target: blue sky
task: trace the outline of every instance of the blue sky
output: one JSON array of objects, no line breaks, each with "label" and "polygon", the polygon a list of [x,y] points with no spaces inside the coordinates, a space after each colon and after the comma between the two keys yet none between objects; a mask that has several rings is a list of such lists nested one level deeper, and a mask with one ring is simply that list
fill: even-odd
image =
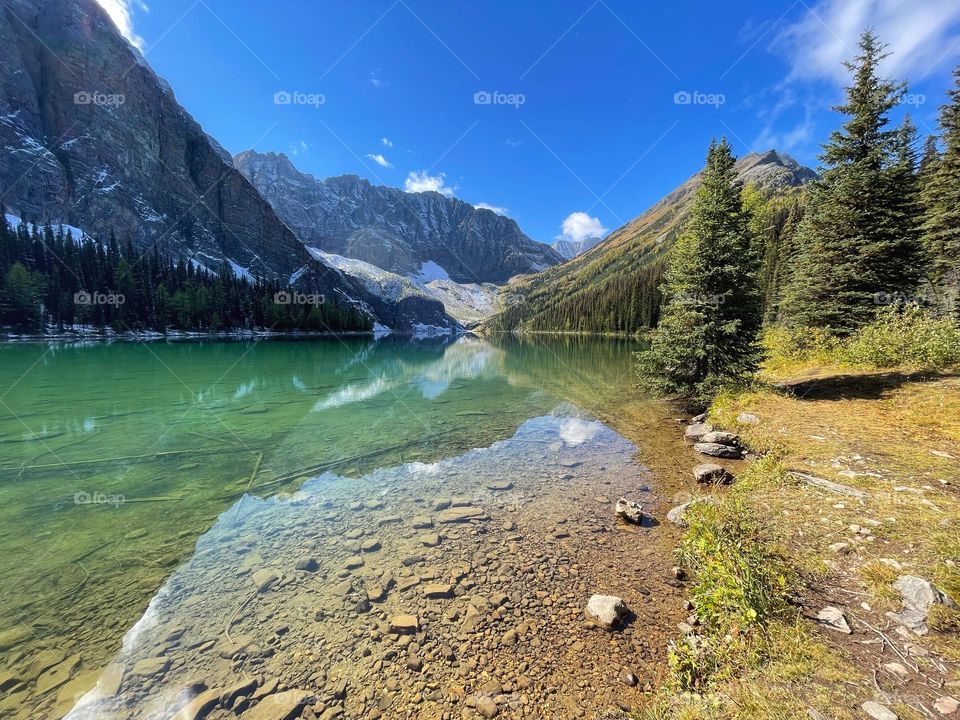
[{"label": "blue sky", "polygon": [[562,233],[575,237],[616,229],[699,169],[711,137],[726,134],[739,154],[776,147],[814,166],[820,143],[837,123],[830,107],[842,98],[842,60],[852,55],[861,28],[875,27],[895,52],[885,65],[888,73],[911,81],[910,112],[924,134],[935,128],[937,108],[960,56],[960,3],[955,0],[772,0],[658,2],[611,0],[436,1],[424,0],[99,0],[204,128],[234,154],[249,148],[286,152],[301,169],[323,177],[351,172],[378,183],[413,189],[437,189],[473,203],[500,208],[537,240],[549,242]]}]

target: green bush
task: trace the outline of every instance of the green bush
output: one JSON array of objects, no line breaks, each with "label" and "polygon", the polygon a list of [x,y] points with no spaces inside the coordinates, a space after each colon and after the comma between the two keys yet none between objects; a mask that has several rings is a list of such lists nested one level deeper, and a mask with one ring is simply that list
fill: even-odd
[{"label": "green bush", "polygon": [[762,525],[741,499],[731,495],[718,505],[698,504],[689,511],[688,527],[678,551],[680,561],[695,574],[696,580],[692,588],[691,599],[699,619],[707,623],[713,633],[740,632],[755,624],[763,624],[771,618],[783,613],[787,606],[786,598],[791,582],[791,574],[782,558],[775,553]]},{"label": "green bush", "polygon": [[892,306],[880,313],[875,321],[861,329],[847,340],[840,351],[839,357],[844,362],[881,368],[900,367],[912,367],[929,370],[943,370],[960,365],[960,326],[953,319],[933,317],[917,307],[902,309]]}]

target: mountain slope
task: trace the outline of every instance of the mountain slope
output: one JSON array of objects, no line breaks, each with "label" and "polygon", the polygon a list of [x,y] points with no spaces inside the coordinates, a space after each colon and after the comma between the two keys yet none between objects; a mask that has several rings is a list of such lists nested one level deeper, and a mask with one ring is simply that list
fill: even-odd
[{"label": "mountain slope", "polygon": [[[667,255],[687,219],[700,176],[698,172],[635,219],[612,233],[600,244],[566,263],[516,282],[510,289],[508,307],[486,324],[489,329],[573,332],[635,332],[654,323],[659,303],[658,286]],[[783,193],[800,186],[816,177],[816,173],[787,155],[771,150],[762,154],[752,153],[741,158],[736,165],[740,179],[769,194]]]},{"label": "mountain slope", "polygon": [[184,256],[215,273],[227,261],[237,274],[275,279],[365,307],[380,323],[401,328],[409,324],[410,314],[427,313],[433,322],[445,321],[440,304],[402,308],[369,295],[357,282],[315,260],[244,176],[234,168],[228,154],[202,130],[198,123],[178,104],[169,86],[154,73],[137,51],[125,41],[95,0],[5,0],[0,11],[0,147],[0,192],[7,208],[21,216],[77,226],[101,237],[113,231],[121,242],[129,238],[140,249],[158,248],[170,257]]},{"label": "mountain slope", "polygon": [[574,240],[563,238],[557,240],[550,246],[568,261],[579,255],[583,254],[597,245],[602,241],[601,237],[594,236],[580,240]]},{"label": "mountain slope", "polygon": [[514,275],[535,272],[562,262],[563,258],[546,245],[533,241],[522,232],[515,221],[469,203],[434,192],[410,193],[394,188],[374,185],[356,176],[348,175],[319,180],[310,174],[300,172],[284,154],[261,153],[251,150],[235,156],[234,164],[258,189],[305,244],[327,252],[361,260],[391,272],[410,276],[418,274],[424,265],[432,262],[441,267],[453,281],[463,283],[504,282]]}]

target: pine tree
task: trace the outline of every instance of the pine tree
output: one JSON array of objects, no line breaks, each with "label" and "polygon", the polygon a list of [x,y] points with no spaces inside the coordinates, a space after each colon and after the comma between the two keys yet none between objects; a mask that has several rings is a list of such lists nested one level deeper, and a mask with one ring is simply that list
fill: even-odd
[{"label": "pine tree", "polygon": [[731,148],[725,139],[711,144],[706,165],[687,224],[672,253],[663,290],[665,301],[659,326],[652,333],[650,350],[640,354],[637,372],[646,383],[662,391],[700,398],[708,397],[721,383],[746,378],[756,370],[759,358],[757,338],[761,323],[760,295],[757,286],[758,262],[748,227],[749,218],[743,207],[741,183],[737,180]]},{"label": "pine tree", "polygon": [[798,251],[781,309],[790,325],[825,327],[844,335],[872,320],[885,298],[915,293],[922,266],[916,220],[916,184],[906,178],[914,176],[911,127],[889,128],[889,112],[899,104],[905,90],[904,85],[879,78],[878,65],[886,56],[885,47],[870,30],[861,35],[859,56],[846,65],[853,77],[845,104],[835,109],[848,118],[839,130],[834,131],[823,150],[821,178],[813,184],[809,206],[797,235]]},{"label": "pine tree", "polygon": [[[939,308],[944,311],[951,310],[960,317],[960,228],[960,66],[954,72],[956,84],[948,93],[949,102],[940,109],[940,122],[944,152],[925,159],[921,175],[924,218],[922,229],[924,246],[931,261],[931,282],[936,294]],[[936,150],[935,142],[931,152]]]}]

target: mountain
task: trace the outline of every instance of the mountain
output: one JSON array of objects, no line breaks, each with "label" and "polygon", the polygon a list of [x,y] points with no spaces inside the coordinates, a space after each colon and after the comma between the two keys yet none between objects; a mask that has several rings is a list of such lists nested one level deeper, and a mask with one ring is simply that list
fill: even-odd
[{"label": "mountain", "polygon": [[249,150],[236,156],[233,162],[271,204],[287,225],[291,227],[305,244],[327,252],[364,261],[382,269],[410,277],[419,274],[425,266],[439,266],[448,277],[458,283],[503,283],[515,275],[536,272],[563,262],[564,258],[548,246],[526,237],[514,220],[436,192],[411,193],[387,186],[376,186],[356,176],[346,175],[320,180],[297,169],[286,155]]},{"label": "mountain", "polygon": [[551,246],[555,251],[567,260],[571,259],[586,252],[594,247],[602,241],[601,237],[595,236],[578,240],[574,240],[566,238],[557,239]]},{"label": "mountain", "polygon": [[403,306],[368,294],[358,282],[315,260],[269,204],[232,164],[232,159],[178,103],[170,86],[155,74],[137,50],[124,39],[95,0],[4,0],[0,13],[0,147],[0,193],[8,210],[24,218],[78,226],[102,239],[112,230],[120,241],[130,240],[143,251],[157,246],[165,255],[190,257],[195,265],[216,272],[227,262],[236,274],[280,281],[365,309],[378,323],[405,330],[417,322],[455,327],[438,302],[417,297]]},{"label": "mountain", "polygon": [[[688,216],[701,176],[697,173],[636,218],[612,233],[597,246],[561,265],[513,283],[507,296],[510,300],[503,311],[485,324],[495,330],[514,330],[576,332],[636,332],[655,323],[660,299],[658,288],[667,256]],[[785,154],[772,150],[743,156],[736,164],[738,177],[768,195],[788,193],[815,178],[816,173]]]}]

